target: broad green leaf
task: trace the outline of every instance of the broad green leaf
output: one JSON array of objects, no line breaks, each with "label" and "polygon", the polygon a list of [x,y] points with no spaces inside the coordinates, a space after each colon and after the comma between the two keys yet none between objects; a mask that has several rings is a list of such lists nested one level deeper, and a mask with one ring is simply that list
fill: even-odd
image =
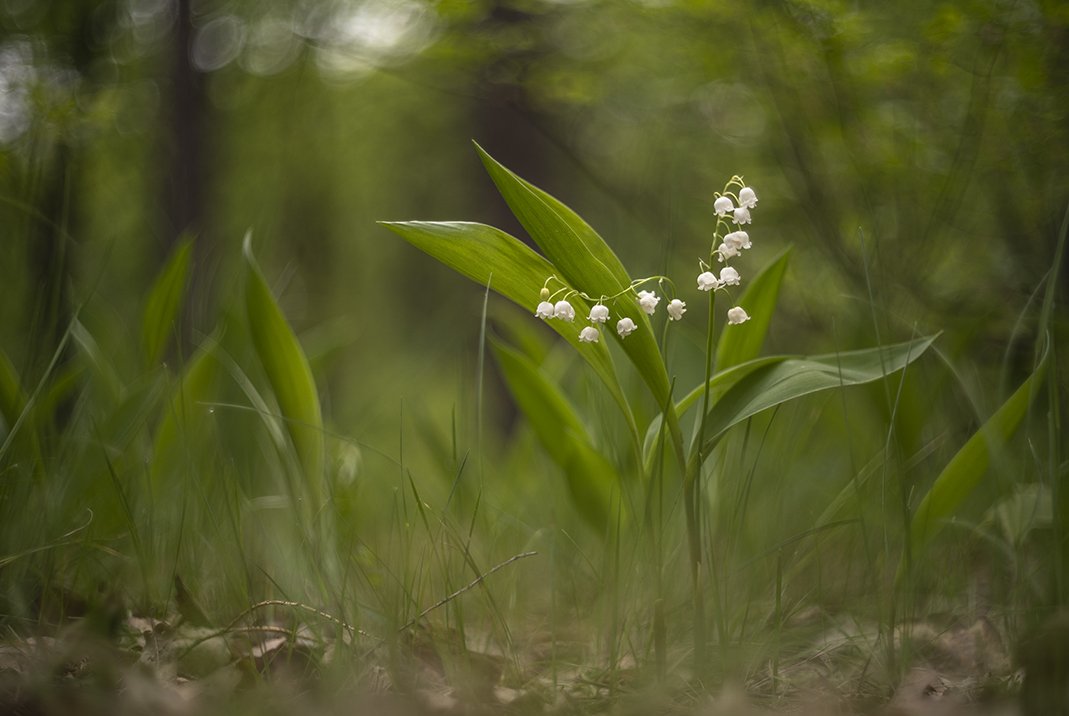
[{"label": "broad green leaf", "polygon": [[[785,361],[793,356],[782,355],[754,359],[715,374],[709,381],[710,394],[714,399],[751,373],[760,368]],[[662,416],[656,415],[646,430],[643,453],[648,464],[657,446],[657,437],[661,432]],[[681,418],[702,399],[704,392],[704,380],[674,405],[676,413]]]},{"label": "broad green leaf", "polygon": [[151,289],[147,298],[142,318],[142,351],[146,366],[151,366],[157,363],[162,355],[168,338],[175,330],[175,324],[188,276],[190,265],[192,242],[187,236],[178,243]]},{"label": "broad green leaf", "polygon": [[746,309],[752,319],[739,326],[729,327],[721,333],[717,348],[716,367],[720,371],[756,358],[760,353],[777,303],[791,250],[789,246],[756,276],[750,281],[738,300],[738,304]]},{"label": "broad green leaf", "polygon": [[791,358],[766,365],[751,372],[729,389],[706,415],[705,442],[702,453],[707,455],[718,440],[729,428],[764,410],[800,397],[825,390],[873,382],[902,369],[915,360],[932,344],[937,336],[930,336],[895,345],[805,358]]},{"label": "broad green leaf", "polygon": [[[943,527],[946,521],[979,484],[989,467],[991,453],[1008,440],[1013,435],[1025,415],[1044,379],[1048,363],[1048,352],[1035,371],[959,450],[939,475],[916,509],[910,524],[910,552],[915,558]],[[904,560],[899,567],[900,577],[905,569]]]},{"label": "broad green leaf", "polygon": [[[581,217],[557,199],[527,182],[497,162],[476,144],[477,149],[489,174],[514,214],[556,269],[556,275],[571,287],[593,297],[617,295],[631,286],[631,278],[609,246]],[[669,401],[670,383],[649,320],[632,296],[625,294],[615,300],[607,302],[615,320],[630,316],[639,329],[625,339],[620,339],[614,331],[606,331],[619,343],[649,387],[657,403],[663,405]],[[673,436],[679,439],[678,424],[673,415],[670,425]]]},{"label": "broad green leaf", "polygon": [[153,454],[150,473],[157,484],[164,473],[184,463],[182,456],[185,451],[195,451],[199,449],[197,437],[208,423],[209,402],[217,399],[216,386],[220,371],[220,365],[216,352],[218,343],[216,338],[212,337],[205,341],[196,351],[185,367],[170,397],[165,402],[153,441]]},{"label": "broad green leaf", "polygon": [[[496,228],[477,223],[461,222],[381,222],[384,226],[399,235],[411,244],[484,287],[489,283],[492,289],[530,312],[532,321],[535,306],[546,277],[558,271],[554,266],[516,238]],[[624,395],[608,350],[603,343],[581,343],[578,339],[579,330],[574,324],[553,320],[546,323],[569,342],[590,365],[606,386],[626,417],[633,433],[637,435],[637,429],[630,406]],[[570,299],[578,315],[589,314],[589,305],[578,297]]]},{"label": "broad green leaf", "polygon": [[251,235],[247,234],[244,243],[244,254],[248,270],[245,288],[245,301],[251,337],[275,396],[299,461],[304,471],[305,483],[312,501],[313,512],[320,507],[323,493],[324,436],[320,404],[316,387],[306,355],[278,306],[270,289],[254,258],[251,248]]},{"label": "broad green leaf", "polygon": [[527,418],[542,446],[550,456],[564,471],[572,498],[581,514],[596,529],[603,531],[612,512],[613,496],[618,492],[619,478],[614,467],[594,446],[586,429],[574,408],[556,385],[534,364],[520,352],[497,341],[492,341],[493,351],[509,389],[519,408]]}]

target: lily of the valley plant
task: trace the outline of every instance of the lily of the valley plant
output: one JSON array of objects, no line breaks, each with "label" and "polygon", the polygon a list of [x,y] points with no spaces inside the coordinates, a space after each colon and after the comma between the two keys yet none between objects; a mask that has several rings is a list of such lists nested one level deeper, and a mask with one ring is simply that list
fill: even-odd
[{"label": "lily of the valley plant", "polygon": [[[735,175],[712,198],[713,237],[684,293],[666,275],[634,279],[604,239],[568,206],[514,174],[477,147],[488,173],[540,252],[497,228],[470,222],[388,222],[384,225],[431,256],[534,313],[577,350],[619,408],[632,437],[632,451],[602,452],[564,390],[527,354],[496,340],[492,344],[502,375],[547,454],[558,464],[577,510],[598,530],[608,535],[607,524],[628,524],[615,519],[624,504],[618,499],[623,485],[636,479],[648,481],[663,468],[676,471],[683,498],[693,600],[694,665],[698,674],[705,670],[707,577],[701,529],[715,529],[701,518],[703,476],[716,479],[711,460],[717,445],[737,425],[765,410],[804,395],[883,379],[916,359],[935,338],[929,337],[891,346],[812,357],[759,357],[790,254],[786,250],[746,281],[732,262],[753,247],[747,230],[758,202],[756,191]],[[672,376],[650,323],[664,307],[666,328],[696,314],[694,301],[707,295],[704,376],[681,397],[673,387],[688,377]],[[638,425],[635,396],[627,395],[614,367],[621,356],[632,364],[662,411],[643,429]],[[723,332],[717,332],[717,294],[732,295],[741,291],[726,313]],[[691,440],[685,440],[680,419],[697,408]],[[654,655],[663,664],[663,652]]]}]

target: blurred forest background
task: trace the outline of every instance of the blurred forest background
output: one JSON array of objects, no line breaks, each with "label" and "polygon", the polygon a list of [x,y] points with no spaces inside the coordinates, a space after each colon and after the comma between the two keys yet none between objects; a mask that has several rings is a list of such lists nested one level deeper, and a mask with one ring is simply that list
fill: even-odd
[{"label": "blurred forest background", "polygon": [[503,163],[580,211],[637,273],[692,274],[712,232],[711,194],[736,172],[758,188],[763,216],[753,233],[768,258],[789,242],[798,248],[772,339],[776,350],[819,351],[870,344],[876,339],[866,275],[888,335],[945,330],[944,348],[957,356],[967,351],[979,369],[999,368],[1012,328],[1050,263],[1069,190],[1069,7],[1055,0],[858,3],[819,0],[743,3],[659,0],[425,0],[115,0],[5,0],[0,7],[0,267],[0,340],[28,385],[43,372],[74,308],[93,295],[82,316],[110,356],[132,338],[116,326],[136,326],[141,298],[182,233],[195,235],[194,291],[178,352],[185,355],[214,328],[218,309],[230,299],[241,238],[248,228],[286,314],[303,336],[335,425],[356,435],[396,425],[401,402],[455,401],[459,380],[471,383],[482,293],[374,225],[381,219],[470,219],[523,234],[484,173],[470,142],[476,140]]},{"label": "blurred forest background", "polygon": [[[351,436],[369,451],[330,447],[331,467],[369,494],[390,466],[372,453],[401,454],[406,466],[443,473],[442,494],[476,437],[478,344],[484,291],[376,226],[377,220],[479,220],[523,237],[472,148],[473,139],[504,164],[571,206],[602,234],[636,276],[668,274],[689,291],[713,231],[712,194],[738,173],[758,192],[751,273],[790,244],[795,248],[767,351],[821,354],[944,331],[937,345],[953,370],[901,398],[903,454],[939,437],[936,456],[908,476],[926,480],[1031,371],[1038,302],[1069,198],[1069,4],[1056,0],[904,0],[900,2],[648,0],[0,0],[0,344],[27,393],[73,350],[56,352],[75,315],[115,375],[137,376],[146,369],[136,348],[145,296],[182,236],[194,236],[190,291],[167,363],[178,367],[222,325],[240,333],[241,240],[247,230],[272,289],[311,360],[330,433]],[[817,478],[855,458],[831,446],[868,418],[840,426],[814,441],[800,431],[765,469]],[[483,429],[490,463],[520,422],[492,370],[487,369]],[[83,522],[74,492],[52,534],[62,535]],[[858,460],[883,445],[887,432],[878,426],[859,439]],[[679,329],[696,352],[704,341],[700,319]],[[35,538],[10,532],[9,554],[34,549]],[[548,468],[541,462],[524,483],[531,496]],[[501,467],[494,476],[504,490],[514,475]],[[820,484],[806,480],[791,489],[813,492]],[[810,519],[821,507],[820,497],[805,505]],[[491,301],[491,316],[505,311],[504,301]]]}]

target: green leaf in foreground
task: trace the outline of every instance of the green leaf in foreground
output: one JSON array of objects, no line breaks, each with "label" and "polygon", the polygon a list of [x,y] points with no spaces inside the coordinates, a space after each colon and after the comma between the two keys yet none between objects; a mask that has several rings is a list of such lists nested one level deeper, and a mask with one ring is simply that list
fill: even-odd
[{"label": "green leaf in foreground", "polygon": [[145,365],[151,366],[158,362],[164,350],[168,337],[175,329],[175,324],[188,276],[190,266],[192,242],[187,236],[181,240],[175,248],[162,271],[149,292],[142,317],[142,348]]},{"label": "green leaf in foreground", "polygon": [[[541,288],[549,275],[556,273],[556,267],[516,238],[494,227],[471,222],[381,222],[383,226],[398,234],[412,245],[484,287],[489,284],[491,289],[522,307],[532,314]],[[603,343],[581,343],[578,339],[578,330],[574,324],[553,320],[546,323],[572,345],[594,370],[622,410],[633,433],[638,434],[631,409],[625,397],[607,348]],[[579,315],[587,313],[590,306],[577,297],[570,299]]]},{"label": "green leaf in foreground", "polygon": [[[1033,373],[960,449],[939,475],[920,503],[911,520],[909,537],[910,555],[916,557],[942,528],[947,520],[978,485],[988,469],[992,452],[1009,439],[1019,426],[1043,381],[1047,370],[1049,353],[1047,353]],[[905,567],[905,554],[897,572],[901,578]]]},{"label": "green leaf in foreground", "polygon": [[297,339],[278,306],[251,252],[251,237],[247,233],[244,243],[244,254],[248,270],[245,288],[245,301],[250,331],[254,345],[276,398],[297,455],[304,472],[305,482],[315,510],[321,506],[324,456],[324,435],[319,398],[308,360]]},{"label": "green leaf in foreground", "polygon": [[[580,283],[609,283],[613,292],[626,288],[630,283],[631,278],[622,263],[605,241],[578,214],[554,197],[523,179],[491,157],[480,145],[474,145],[491,178],[514,214],[531,236],[569,281]],[[586,286],[575,286],[584,290]]]},{"label": "green leaf in foreground", "polygon": [[[591,296],[613,296],[631,285],[631,278],[617,256],[603,239],[575,212],[554,197],[524,180],[495,160],[476,144],[476,148],[488,172],[512,211],[555,268],[555,273],[572,287]],[[648,317],[630,295],[623,295],[610,306],[615,320],[629,316],[639,328],[625,340],[620,340],[614,332],[606,331],[618,341],[649,387],[658,404],[666,404],[669,398],[670,383]],[[677,433],[677,427],[672,424],[673,433]],[[535,293],[526,299],[531,302]]]},{"label": "green leaf in foreground", "polygon": [[803,358],[791,358],[764,366],[748,374],[727,391],[708,413],[702,454],[709,454],[713,446],[729,428],[764,410],[800,397],[825,390],[874,382],[904,368],[923,354],[938,336],[929,336],[908,342],[882,347]]},{"label": "green leaf in foreground", "polygon": [[[780,363],[795,356],[782,355],[754,359],[715,374],[709,381],[710,391],[714,397],[720,395],[754,371],[772,364]],[[658,445],[658,437],[661,433],[662,415],[656,415],[647,428],[643,450],[643,455],[649,469],[649,463]],[[704,380],[675,404],[676,414],[681,418],[702,399],[704,391]]]},{"label": "green leaf in foreground", "polygon": [[618,494],[619,478],[614,466],[595,448],[585,427],[571,404],[557,386],[523,354],[494,340],[492,344],[495,357],[511,393],[545,450],[564,472],[572,499],[582,516],[598,531],[604,530],[612,513],[614,495]]}]

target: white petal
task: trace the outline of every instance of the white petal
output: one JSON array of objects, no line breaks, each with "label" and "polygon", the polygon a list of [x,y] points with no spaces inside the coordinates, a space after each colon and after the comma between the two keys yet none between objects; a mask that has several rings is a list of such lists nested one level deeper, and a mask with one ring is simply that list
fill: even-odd
[{"label": "white petal", "polygon": [[725,216],[732,212],[734,208],[733,204],[730,198],[726,196],[719,196],[714,202],[714,210],[718,216]]},{"label": "white petal", "polygon": [[740,190],[739,195],[738,195],[740,206],[750,209],[754,208],[758,200],[758,199],[753,189],[749,187],[745,187]]},{"label": "white petal", "polygon": [[728,317],[728,325],[737,325],[749,320],[750,318],[744,309],[738,306],[728,309],[727,315]]},{"label": "white petal", "polygon": [[741,277],[737,270],[730,266],[726,266],[721,271],[719,279],[722,285],[728,286],[733,285],[739,285]]},{"label": "white petal", "polygon": [[544,320],[550,319],[554,317],[554,305],[547,301],[543,301],[538,304],[534,315]]},{"label": "white petal", "polygon": [[557,302],[554,308],[554,317],[570,322],[574,320],[575,314],[574,309],[569,302],[565,300],[562,300]]},{"label": "white petal", "polygon": [[698,289],[702,291],[707,291],[719,288],[719,282],[716,276],[711,271],[704,271],[697,278]]}]

